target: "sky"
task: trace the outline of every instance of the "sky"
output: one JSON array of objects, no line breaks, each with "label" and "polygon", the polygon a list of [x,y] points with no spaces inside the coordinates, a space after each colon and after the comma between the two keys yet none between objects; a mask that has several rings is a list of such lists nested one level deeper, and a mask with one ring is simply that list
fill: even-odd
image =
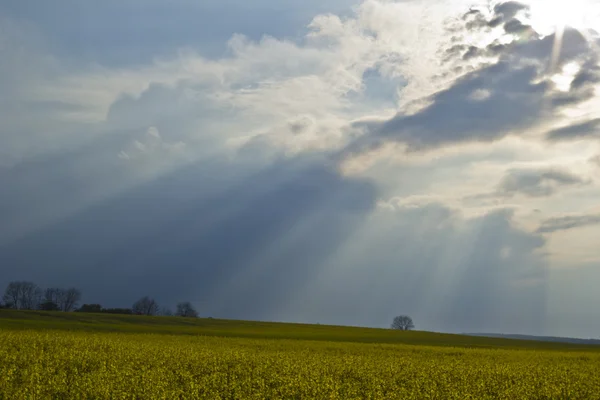
[{"label": "sky", "polygon": [[590,0],[554,1],[382,0],[207,0],[79,2],[75,0],[0,2],[0,287],[14,280],[31,280],[42,286],[79,287],[85,303],[100,303],[106,307],[127,307],[144,294],[152,296],[166,308],[188,300],[206,317],[388,327],[395,315],[411,315],[418,329],[448,332],[487,332],[600,338],[600,246],[600,96],[600,5]]}]

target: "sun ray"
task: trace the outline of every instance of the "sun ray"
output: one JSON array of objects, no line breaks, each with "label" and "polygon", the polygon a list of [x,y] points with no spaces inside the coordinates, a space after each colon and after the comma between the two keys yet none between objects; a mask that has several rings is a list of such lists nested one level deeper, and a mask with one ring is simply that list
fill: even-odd
[{"label": "sun ray", "polygon": [[536,32],[544,36],[555,34],[555,39],[550,60],[549,71],[552,74],[557,72],[559,68],[559,62],[563,45],[563,40],[565,31],[568,27],[580,30],[584,35],[587,30],[592,28],[600,22],[600,7],[589,0],[572,0],[568,2],[561,0],[531,0],[530,5],[529,22]]},{"label": "sun ray", "polygon": [[556,29],[555,34],[555,38],[553,47],[552,51],[551,60],[549,68],[549,73],[556,73],[561,52],[562,49],[565,26],[560,24]]}]

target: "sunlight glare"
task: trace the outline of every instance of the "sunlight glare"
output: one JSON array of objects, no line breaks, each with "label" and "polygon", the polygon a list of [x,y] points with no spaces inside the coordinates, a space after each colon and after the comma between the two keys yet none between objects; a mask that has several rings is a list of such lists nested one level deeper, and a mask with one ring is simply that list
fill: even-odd
[{"label": "sunlight glare", "polygon": [[568,64],[563,67],[561,73],[554,75],[551,79],[554,83],[556,87],[559,91],[567,92],[570,90],[571,84],[582,67],[578,64],[574,62]]},{"label": "sunlight glare", "polygon": [[600,23],[600,6],[589,0],[535,0],[531,2],[531,25],[537,32],[545,36],[557,32],[561,32],[568,26],[577,29],[583,29],[592,28]]}]

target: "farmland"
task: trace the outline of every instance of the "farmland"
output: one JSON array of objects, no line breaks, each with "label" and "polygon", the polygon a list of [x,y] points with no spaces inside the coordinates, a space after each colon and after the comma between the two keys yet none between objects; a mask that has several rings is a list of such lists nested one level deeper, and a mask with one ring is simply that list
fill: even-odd
[{"label": "farmland", "polygon": [[122,398],[291,399],[511,399],[520,398],[543,399],[600,399],[600,349],[592,347],[416,332],[397,332],[375,329],[234,321],[64,313],[23,312],[0,310],[0,399],[59,398]]}]

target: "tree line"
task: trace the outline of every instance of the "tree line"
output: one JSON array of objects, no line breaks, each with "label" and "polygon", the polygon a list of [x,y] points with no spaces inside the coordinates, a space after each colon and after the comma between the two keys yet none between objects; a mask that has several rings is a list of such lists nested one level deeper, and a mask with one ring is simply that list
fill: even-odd
[{"label": "tree line", "polygon": [[[198,313],[190,302],[181,302],[177,304],[175,313],[168,308],[161,308],[154,298],[145,296],[134,302],[131,308],[105,308],[98,304],[84,304],[78,307],[82,297],[81,291],[76,288],[48,288],[44,290],[34,283],[26,281],[13,281],[8,284],[0,304],[0,308],[5,308],[21,310],[35,310],[50,311],[100,313],[157,316],[176,316],[194,318],[198,318]],[[411,330],[415,328],[411,317],[405,315],[401,315],[394,318],[390,329],[399,330]]]},{"label": "tree line", "polygon": [[168,308],[161,308],[154,298],[146,296],[139,299],[129,308],[105,308],[98,304],[83,304],[78,307],[82,297],[81,291],[76,288],[48,288],[44,290],[33,282],[25,281],[14,281],[9,283],[6,288],[0,304],[0,308],[23,310],[30,310],[99,313],[157,316],[177,316],[194,318],[198,317],[198,313],[190,302],[181,302],[177,304],[175,312]]}]

